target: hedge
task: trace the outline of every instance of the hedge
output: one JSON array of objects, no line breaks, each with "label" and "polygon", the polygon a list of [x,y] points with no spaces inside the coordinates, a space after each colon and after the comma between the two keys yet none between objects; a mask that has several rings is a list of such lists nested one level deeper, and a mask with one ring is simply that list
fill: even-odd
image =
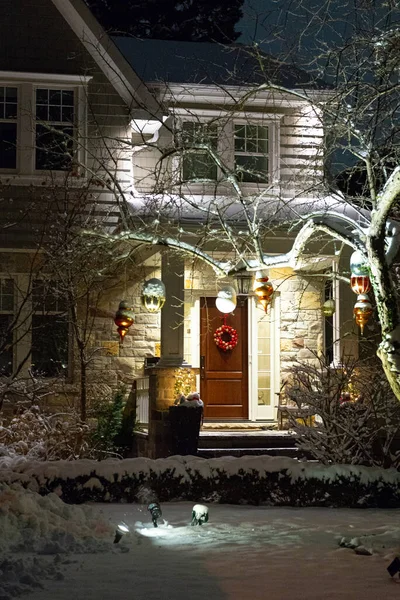
[{"label": "hedge", "polygon": [[397,470],[349,465],[336,465],[328,466],[286,458],[263,456],[252,457],[205,459],[188,456],[175,456],[167,459],[154,460],[141,458],[120,460],[112,459],[101,461],[82,460],[70,461],[37,462],[20,459],[0,458],[0,480],[9,484],[16,482],[43,495],[54,492],[68,503],[99,502],[138,502],[147,497],[154,497],[163,502],[181,500],[222,503],[303,507],[319,507],[400,508],[400,474]]}]

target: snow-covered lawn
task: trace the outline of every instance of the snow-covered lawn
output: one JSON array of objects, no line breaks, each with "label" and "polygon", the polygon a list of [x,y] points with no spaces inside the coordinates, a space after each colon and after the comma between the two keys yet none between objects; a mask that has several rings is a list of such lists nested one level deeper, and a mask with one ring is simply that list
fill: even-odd
[{"label": "snow-covered lawn", "polygon": [[[201,527],[189,526],[193,502],[162,503],[164,522],[156,529],[152,524],[146,504],[99,504],[88,506],[68,506],[53,494],[44,498],[18,487],[0,485],[0,600],[11,598],[24,592],[26,600],[109,600],[229,600],[331,600],[349,599],[356,600],[398,600],[400,592],[396,579],[391,580],[385,568],[400,549],[400,510],[258,507],[209,504],[210,521]],[[130,532],[117,544],[113,544],[115,528],[122,520],[129,526]],[[354,546],[367,548],[373,555],[357,555],[353,549],[338,546],[343,537]]]}]

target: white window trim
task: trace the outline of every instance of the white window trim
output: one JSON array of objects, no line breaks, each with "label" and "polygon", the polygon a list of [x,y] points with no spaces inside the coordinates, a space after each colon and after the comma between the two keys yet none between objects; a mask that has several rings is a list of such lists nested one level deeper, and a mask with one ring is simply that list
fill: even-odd
[{"label": "white window trim", "polygon": [[17,148],[17,169],[0,169],[0,179],[5,177],[9,181],[16,181],[19,185],[43,184],[43,181],[57,183],[64,182],[68,176],[68,185],[80,185],[85,178],[85,172],[80,172],[78,177],[71,176],[70,171],[42,171],[34,169],[35,157],[35,141],[36,121],[35,117],[36,103],[36,89],[41,87],[52,89],[69,89],[75,92],[74,134],[78,144],[77,155],[79,164],[86,164],[86,151],[80,140],[86,138],[87,116],[87,86],[92,77],[90,76],[49,74],[0,71],[0,86],[10,86],[18,88]]},{"label": "white window trim", "polygon": [[248,300],[249,304],[248,320],[249,340],[249,360],[248,369],[250,386],[249,384],[249,421],[277,421],[277,410],[278,398],[277,394],[280,388],[280,292],[275,290],[272,303],[269,307],[271,328],[270,379],[271,388],[270,393],[270,406],[258,406],[258,332],[257,321],[256,300],[250,297]]},{"label": "white window trim", "polygon": [[[207,123],[213,121],[216,125],[225,135],[218,135],[218,151],[229,167],[234,169],[234,124],[253,124],[268,127],[268,136],[269,146],[268,150],[269,178],[269,183],[254,183],[244,182],[240,184],[241,189],[247,193],[251,193],[270,188],[278,183],[280,179],[280,122],[284,114],[243,112],[235,114],[209,109],[197,110],[179,109],[174,110],[177,128],[182,127],[183,122]],[[214,181],[195,182],[182,182],[180,186],[186,186],[192,194],[203,193],[208,190],[215,191],[216,186],[223,188],[229,187],[229,182],[219,182],[218,178]],[[182,157],[176,155],[172,161],[173,173],[182,173]],[[228,150],[224,149],[222,144],[225,139],[230,139],[230,146]]]}]

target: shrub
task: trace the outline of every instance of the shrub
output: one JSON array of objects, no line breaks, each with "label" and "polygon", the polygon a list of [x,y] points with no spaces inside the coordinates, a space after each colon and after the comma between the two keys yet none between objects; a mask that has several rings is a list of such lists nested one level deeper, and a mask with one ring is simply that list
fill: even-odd
[{"label": "shrub", "polygon": [[314,414],[314,424],[295,413],[289,416],[290,427],[298,434],[298,446],[310,456],[325,464],[338,463],[372,465],[397,468],[400,464],[400,404],[393,394],[380,366],[376,364],[364,364],[359,361],[348,359],[336,369],[327,364],[325,357],[316,357],[315,364],[306,364],[298,363],[293,366],[283,390],[288,402],[305,413]]}]

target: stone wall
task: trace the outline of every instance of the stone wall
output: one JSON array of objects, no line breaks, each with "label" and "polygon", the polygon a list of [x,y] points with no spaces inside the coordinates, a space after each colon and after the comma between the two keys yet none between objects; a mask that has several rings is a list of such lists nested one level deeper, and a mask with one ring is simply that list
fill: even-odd
[{"label": "stone wall", "polygon": [[[160,313],[150,313],[142,306],[141,297],[143,282],[147,275],[144,270],[143,276],[138,282],[132,283],[125,287],[120,285],[112,288],[104,293],[98,310],[99,316],[95,320],[93,335],[93,347],[96,352],[96,357],[90,365],[90,380],[96,382],[103,380],[112,385],[123,383],[130,386],[135,378],[144,375],[144,361],[146,357],[152,357],[157,355],[159,351],[160,333]],[[129,329],[121,345],[114,321],[115,313],[121,300],[127,300],[132,305],[134,316],[134,323]],[[155,276],[153,272],[147,277]]]},{"label": "stone wall", "polygon": [[280,313],[280,348],[281,376],[283,380],[285,371],[290,370],[291,365],[296,361],[315,361],[315,355],[324,351],[324,323],[321,307],[324,282],[322,278],[302,276],[296,273],[290,268],[280,269],[271,269],[269,275],[275,289],[281,296]]}]

